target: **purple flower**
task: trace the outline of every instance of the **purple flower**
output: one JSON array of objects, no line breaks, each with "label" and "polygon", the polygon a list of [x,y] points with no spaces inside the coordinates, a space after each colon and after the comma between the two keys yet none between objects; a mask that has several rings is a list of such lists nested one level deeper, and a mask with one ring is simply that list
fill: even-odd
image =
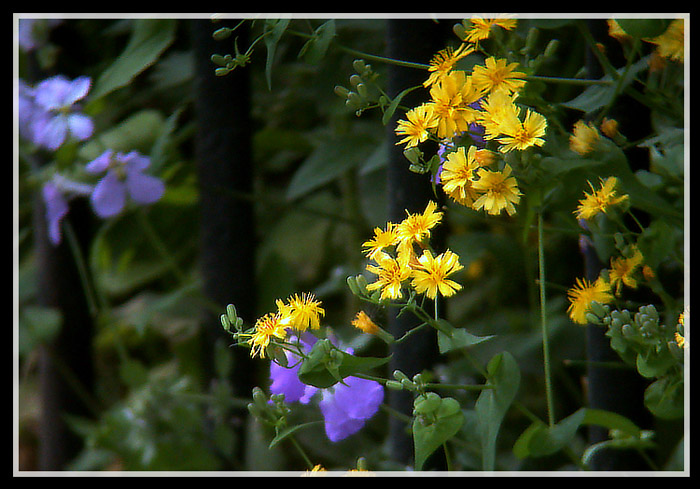
[{"label": "purple flower", "polygon": [[68,212],[69,206],[62,193],[53,183],[47,182],[42,188],[42,195],[45,205],[45,218],[47,223],[49,240],[54,245],[60,244],[61,240],[61,234],[60,225],[62,220]]},{"label": "purple flower", "polygon": [[[326,435],[333,442],[340,441],[357,432],[364,426],[365,422],[376,414],[384,398],[384,390],[382,385],[375,381],[362,379],[350,376],[328,389],[321,389],[303,384],[298,377],[298,373],[301,363],[300,358],[290,352],[286,352],[290,367],[286,368],[271,362],[270,375],[272,382],[270,389],[272,394],[284,394],[286,402],[300,402],[306,405],[316,393],[320,391],[322,398],[319,403],[319,407],[323,416]],[[312,335],[308,334],[299,340],[305,351],[310,351],[315,339]],[[347,352],[352,354],[352,350],[348,348]]]},{"label": "purple flower", "polygon": [[92,135],[94,128],[91,118],[79,112],[76,103],[87,95],[91,85],[91,79],[87,77],[79,77],[72,81],[61,75],[57,75],[41,82],[33,89],[33,98],[35,110],[32,114],[31,131],[34,143],[53,151],[57,149],[70,137],[80,140],[86,140]]},{"label": "purple flower", "polygon": [[150,159],[135,151],[124,153],[108,150],[86,166],[86,171],[96,174],[107,172],[94,188],[90,198],[94,210],[100,217],[105,218],[111,217],[119,213],[125,207],[127,195],[135,202],[141,204],[148,204],[158,201],[162,196],[165,190],[165,185],[159,178],[143,173],[150,164]]}]

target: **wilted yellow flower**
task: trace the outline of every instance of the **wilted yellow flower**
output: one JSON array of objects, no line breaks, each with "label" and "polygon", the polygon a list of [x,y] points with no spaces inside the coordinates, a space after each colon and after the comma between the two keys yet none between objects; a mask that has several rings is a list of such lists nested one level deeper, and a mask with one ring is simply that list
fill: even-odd
[{"label": "wilted yellow flower", "polygon": [[440,181],[444,191],[452,198],[459,203],[468,207],[472,205],[478,194],[473,187],[475,172],[481,165],[477,162],[476,157],[477,150],[475,146],[470,146],[467,153],[464,147],[460,147],[457,151],[449,153],[443,165],[440,175]]},{"label": "wilted yellow flower", "polygon": [[394,223],[388,222],[385,229],[382,229],[378,227],[374,229],[374,237],[365,242],[361,245],[365,248],[365,252],[370,259],[374,259],[379,252],[396,244],[398,236],[397,233],[397,229]]},{"label": "wilted yellow flower", "polygon": [[493,171],[481,168],[478,172],[479,179],[473,183],[474,189],[483,194],[473,203],[473,208],[477,210],[484,208],[490,215],[499,215],[504,208],[509,215],[514,215],[516,211],[514,204],[519,203],[521,194],[518,188],[515,177],[510,176],[512,171],[510,166],[506,164],[503,171]]},{"label": "wilted yellow flower", "polygon": [[617,177],[610,177],[605,180],[601,179],[601,188],[597,191],[589,181],[588,183],[593,191],[591,194],[584,192],[585,198],[580,200],[577,208],[573,213],[580,219],[589,219],[600,213],[606,213],[608,209],[612,206],[620,204],[628,199],[628,195],[617,195]]},{"label": "wilted yellow flower", "polygon": [[428,70],[431,76],[422,84],[426,87],[430,86],[438,82],[452,70],[457,62],[474,51],[474,47],[468,44],[462,44],[455,51],[450,47],[440,51],[431,59]]},{"label": "wilted yellow flower", "polygon": [[662,57],[683,63],[684,61],[684,19],[675,19],[670,24],[664,33],[652,39],[644,39],[650,42],[657,45],[657,51]]},{"label": "wilted yellow flower", "polygon": [[571,320],[578,324],[584,325],[588,323],[585,315],[588,311],[592,302],[595,301],[602,304],[610,303],[614,299],[610,289],[610,284],[601,277],[600,277],[593,283],[584,278],[577,278],[575,286],[568,291],[568,298],[570,302],[567,312]]},{"label": "wilted yellow flower", "polygon": [[379,328],[375,322],[363,311],[359,311],[351,323],[353,326],[365,333],[370,334],[376,334]]},{"label": "wilted yellow flower", "polygon": [[526,74],[522,72],[515,71],[519,63],[508,63],[506,59],[497,59],[494,57],[490,57],[485,60],[485,65],[478,65],[474,66],[472,76],[473,82],[477,89],[489,93],[498,90],[503,90],[509,93],[517,92],[527,83],[524,78]]},{"label": "wilted yellow flower", "polygon": [[607,137],[611,138],[615,138],[618,134],[618,128],[619,124],[618,124],[617,120],[605,117],[601,123],[600,129]]},{"label": "wilted yellow flower", "polygon": [[398,299],[403,297],[402,289],[403,283],[409,279],[411,274],[411,269],[403,259],[396,259],[383,252],[378,254],[376,260],[377,266],[371,264],[366,267],[368,271],[377,275],[377,280],[367,285],[367,290],[381,290],[380,299]]},{"label": "wilted yellow flower", "polygon": [[637,281],[633,274],[641,264],[644,258],[641,252],[636,247],[631,257],[615,257],[611,258],[611,265],[609,273],[610,285],[615,288],[615,292],[618,296],[623,284],[632,288],[637,288]]},{"label": "wilted yellow flower", "polygon": [[471,28],[466,32],[464,40],[466,41],[475,43],[489,38],[492,27],[497,26],[507,30],[513,30],[517,25],[517,20],[513,18],[503,17],[500,18],[486,19],[476,16],[471,16]]},{"label": "wilted yellow flower", "polygon": [[433,106],[428,104],[423,104],[410,110],[406,114],[407,120],[398,120],[395,132],[398,136],[404,136],[404,138],[397,142],[396,145],[406,143],[407,148],[413,147],[427,140],[432,132],[436,130],[439,120]]},{"label": "wilted yellow flower", "polygon": [[302,293],[302,295],[295,294],[287,300],[287,303],[277,300],[278,309],[283,317],[289,318],[289,326],[299,331],[304,331],[308,329],[318,329],[320,326],[320,317],[325,316],[325,310],[321,307],[321,302],[316,300],[314,294],[310,293]]},{"label": "wilted yellow flower", "polygon": [[588,153],[592,150],[594,145],[600,138],[598,131],[593,124],[588,124],[581,120],[574,123],[573,134],[569,137],[570,149],[580,155],[584,155]]},{"label": "wilted yellow flower", "polygon": [[424,294],[431,299],[435,299],[438,292],[444,297],[448,297],[454,295],[463,286],[447,277],[464,268],[459,262],[459,256],[449,250],[434,257],[429,250],[424,250],[423,254],[418,260],[419,263],[413,272],[411,284],[418,294]]}]

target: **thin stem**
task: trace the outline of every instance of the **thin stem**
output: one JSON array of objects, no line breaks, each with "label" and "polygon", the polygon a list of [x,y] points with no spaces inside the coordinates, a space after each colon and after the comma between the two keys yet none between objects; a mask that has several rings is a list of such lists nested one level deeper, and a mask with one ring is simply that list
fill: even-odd
[{"label": "thin stem", "polygon": [[293,435],[289,435],[288,438],[295,447],[302,457],[310,470],[313,469],[314,465],[304,450]]},{"label": "thin stem", "polygon": [[548,331],[546,317],[545,271],[544,256],[543,231],[543,224],[542,211],[538,211],[538,250],[539,272],[540,312],[542,334],[545,381],[546,395],[549,425],[553,426],[555,422],[552,387]]},{"label": "thin stem", "polygon": [[615,82],[611,80],[604,80],[568,78],[533,75],[529,75],[524,78],[530,81],[540,81],[548,83],[552,83],[587,86],[594,85],[611,85]]}]

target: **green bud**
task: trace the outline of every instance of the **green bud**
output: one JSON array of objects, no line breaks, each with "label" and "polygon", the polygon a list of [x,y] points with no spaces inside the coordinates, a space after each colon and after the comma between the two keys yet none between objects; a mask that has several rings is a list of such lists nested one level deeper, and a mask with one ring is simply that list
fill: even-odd
[{"label": "green bud", "polygon": [[529,53],[533,52],[537,41],[539,36],[539,30],[534,27],[529,30],[526,40],[524,48],[524,52]]},{"label": "green bud", "polygon": [[405,380],[409,380],[407,376],[401,371],[397,369],[398,370],[394,370],[393,374],[392,374],[395,379],[402,382]]},{"label": "green bud", "polygon": [[590,312],[597,316],[597,319],[603,318],[607,313],[606,309],[605,309],[604,305],[596,301],[592,301],[590,305]]},{"label": "green bud", "polygon": [[223,67],[222,67],[215,69],[215,75],[218,76],[224,76],[228,74],[231,70],[231,69]]},{"label": "green bud", "polygon": [[624,324],[621,329],[622,335],[628,338],[633,338],[631,337],[637,336],[637,331],[629,324]]},{"label": "green bud", "polygon": [[403,390],[403,386],[400,382],[393,380],[388,380],[385,382],[385,386],[387,389],[396,390]]},{"label": "green bud", "polygon": [[227,61],[224,56],[217,54],[213,54],[210,58],[210,59],[213,63],[218,65],[221,66],[225,66],[227,62]]},{"label": "green bud", "polygon": [[595,314],[589,311],[585,313],[585,317],[587,322],[590,324],[600,325],[601,323],[600,318]]},{"label": "green bud", "polygon": [[354,295],[358,296],[360,295],[360,291],[358,286],[357,281],[355,276],[348,276],[346,280],[348,286],[353,294]]},{"label": "green bud", "polygon": [[547,45],[545,48],[544,53],[544,57],[554,57],[559,46],[560,42],[558,39],[552,39]]},{"label": "green bud", "polygon": [[268,401],[267,397],[260,387],[255,386],[252,391],[252,396],[255,403],[259,408],[263,409],[267,407],[267,401]]},{"label": "green bud", "polygon": [[353,68],[356,72],[360,74],[364,74],[367,71],[368,67],[362,59],[355,59],[352,64]]},{"label": "green bud", "polygon": [[220,317],[220,320],[223,328],[226,332],[230,332],[231,325],[226,316],[227,315],[222,314]]},{"label": "green bud", "polygon": [[417,397],[414,401],[414,414],[420,414],[424,415],[432,413],[436,411],[440,407],[442,400],[438,394],[430,392],[422,396]]},{"label": "green bud", "polygon": [[355,277],[356,283],[361,293],[366,295],[368,292],[367,287],[368,283],[364,275],[360,274]]},{"label": "green bud", "polygon": [[356,88],[358,92],[358,93],[363,99],[367,99],[368,97],[368,90],[366,84],[362,83],[359,83]]},{"label": "green bud", "polygon": [[466,36],[466,31],[465,26],[461,23],[459,23],[454,25],[452,29],[454,34],[459,38],[459,39],[464,40]]},{"label": "green bud", "polygon": [[343,86],[337,84],[334,88],[334,92],[339,96],[344,98],[348,98],[347,97],[349,93],[349,90]]},{"label": "green bud", "polygon": [[232,34],[233,30],[233,29],[227,27],[223,27],[221,28],[216,30],[212,35],[213,38],[217,41],[221,41],[227,39]]},{"label": "green bud", "polygon": [[232,304],[228,304],[226,308],[226,313],[230,321],[233,322],[238,318],[237,313],[236,307]]},{"label": "green bud", "polygon": [[350,83],[355,87],[361,83],[362,82],[362,78],[358,75],[357,74],[353,74],[350,78]]}]

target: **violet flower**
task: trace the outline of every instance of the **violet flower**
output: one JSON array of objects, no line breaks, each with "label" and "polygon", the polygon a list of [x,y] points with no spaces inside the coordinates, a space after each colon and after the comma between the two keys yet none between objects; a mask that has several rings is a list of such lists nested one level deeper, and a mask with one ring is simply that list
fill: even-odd
[{"label": "violet flower", "polygon": [[[328,389],[321,389],[303,384],[298,377],[298,371],[301,365],[301,359],[293,353],[286,352],[290,367],[286,368],[272,362],[270,369],[270,375],[272,382],[270,389],[272,394],[284,394],[286,402],[300,402],[307,405],[313,396],[320,391],[321,395],[319,406],[324,419],[325,431],[328,438],[333,442],[338,442],[359,431],[369,419],[375,415],[384,399],[384,390],[382,385],[378,382],[350,376],[345,378],[342,383],[338,383]],[[299,340],[304,350],[309,351],[316,339],[310,334],[305,334]],[[352,349],[345,350],[352,355]]]},{"label": "violet flower", "polygon": [[89,116],[80,113],[76,104],[87,95],[91,85],[91,79],[87,77],[79,77],[72,81],[60,74],[42,81],[32,89],[35,110],[32,116],[31,128],[33,143],[55,152],[70,136],[81,141],[88,139],[92,135],[94,128],[92,120]]},{"label": "violet flower", "polygon": [[164,193],[165,185],[159,178],[143,173],[150,164],[150,159],[136,151],[125,153],[108,150],[86,166],[86,171],[95,174],[106,173],[96,185],[90,197],[91,203],[96,214],[104,219],[119,214],[126,204],[127,193],[131,200],[139,204],[149,204],[158,201]]}]

